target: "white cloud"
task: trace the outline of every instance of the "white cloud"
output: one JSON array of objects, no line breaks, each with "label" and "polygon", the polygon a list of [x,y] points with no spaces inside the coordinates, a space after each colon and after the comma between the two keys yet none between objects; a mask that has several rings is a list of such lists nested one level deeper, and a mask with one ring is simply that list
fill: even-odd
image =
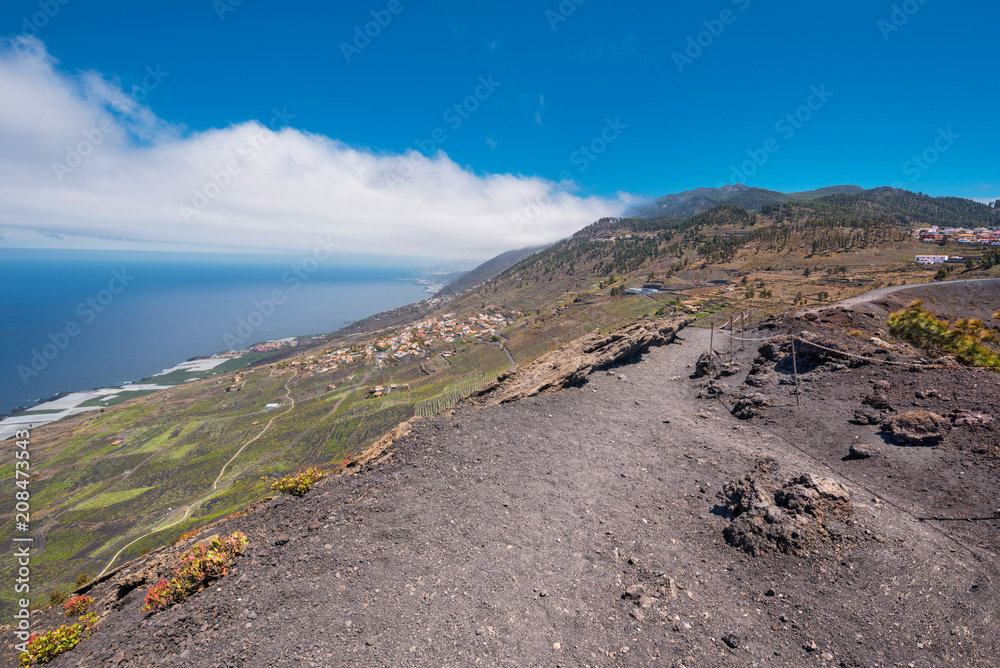
[{"label": "white cloud", "polygon": [[986,204],[991,204],[996,201],[1000,199],[1000,197],[985,197],[987,198],[980,197],[971,198],[975,201]]},{"label": "white cloud", "polygon": [[[63,73],[38,40],[28,39],[0,46],[0,90],[5,91],[0,113],[0,225],[5,246],[219,250],[299,251],[313,249],[318,238],[333,239],[344,252],[452,257],[484,257],[510,249],[558,240],[600,217],[620,214],[632,199],[625,193],[613,199],[576,196],[574,184],[509,174],[480,174],[456,164],[442,151],[429,159],[414,151],[395,154],[348,146],[332,138],[254,121],[193,133],[160,119],[113,80],[94,72]],[[550,202],[526,225],[517,223],[517,216],[539,201]]]}]

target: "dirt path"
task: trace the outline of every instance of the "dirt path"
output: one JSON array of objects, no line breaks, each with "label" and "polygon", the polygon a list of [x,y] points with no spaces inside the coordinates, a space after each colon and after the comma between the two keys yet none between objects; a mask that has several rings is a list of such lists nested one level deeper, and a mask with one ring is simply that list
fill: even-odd
[{"label": "dirt path", "polygon": [[[183,514],[179,519],[169,524],[161,526],[143,534],[129,542],[117,551],[102,571],[95,577],[99,578],[109,571],[122,553],[137,542],[147,537],[178,525],[187,519],[192,509],[212,494],[217,488],[218,483],[229,464],[239,456],[247,446],[260,438],[280,415],[271,419],[259,434],[245,443],[222,468],[212,487],[211,491],[187,505]],[[295,402],[291,395],[291,390],[285,382],[286,396],[291,402],[288,410],[283,415],[291,411],[294,407]]]},{"label": "dirt path", "polygon": [[[218,476],[213,483],[212,490],[216,490],[220,481],[229,465],[251,444],[255,442],[262,437],[276,420],[294,410],[295,401],[291,394],[291,390],[288,385],[291,379],[285,383],[286,394],[285,398],[289,399],[290,403],[287,410],[280,414],[273,417],[257,435],[244,443],[222,468]],[[294,378],[297,372],[293,372],[292,378]]]},{"label": "dirt path", "polygon": [[[800,412],[776,399],[775,424],[738,422],[721,403],[697,399],[690,368],[708,345],[708,331],[687,329],[680,334],[685,343],[651,350],[640,363],[593,374],[583,386],[507,404],[417,422],[413,432],[392,446],[393,459],[364,475],[333,479],[302,499],[282,498],[219,529],[247,531],[251,544],[230,577],[177,608],[146,619],[139,613],[144,589],[133,590],[102,623],[101,633],[51,665],[318,666],[617,666],[990,665],[1000,647],[996,634],[996,541],[976,544],[975,527],[942,527],[922,521],[938,502],[906,476],[949,453],[910,449],[869,465],[842,461],[852,432],[809,393]],[[777,458],[788,477],[811,471],[852,485],[859,543],[805,557],[778,555],[753,558],[725,543],[721,531],[728,521],[716,498],[723,484],[746,474],[763,454]],[[646,608],[622,598],[637,583],[654,597]]]}]

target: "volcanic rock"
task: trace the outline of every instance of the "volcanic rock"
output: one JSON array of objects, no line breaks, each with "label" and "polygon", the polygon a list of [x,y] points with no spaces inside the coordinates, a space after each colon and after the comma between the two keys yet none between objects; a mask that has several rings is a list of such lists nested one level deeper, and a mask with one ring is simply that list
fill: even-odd
[{"label": "volcanic rock", "polygon": [[855,459],[867,459],[875,457],[881,454],[881,449],[874,445],[852,444],[849,449],[850,456]]},{"label": "volcanic rock", "polygon": [[898,415],[884,422],[882,426],[885,432],[893,435],[895,441],[900,444],[922,445],[934,445],[940,442],[952,427],[951,422],[937,414],[929,411],[910,411]]},{"label": "volcanic rock", "polygon": [[957,427],[964,426],[985,425],[993,422],[992,416],[988,415],[959,410],[954,412],[950,416],[953,426]]},{"label": "volcanic rock", "polygon": [[715,353],[704,352],[698,359],[695,366],[695,371],[692,378],[701,378],[714,372],[719,365],[719,355]]},{"label": "volcanic rock", "polygon": [[850,489],[837,481],[806,474],[779,485],[759,465],[756,470],[741,480],[728,483],[721,491],[725,505],[735,519],[724,529],[723,535],[728,543],[754,556],[777,550],[788,554],[804,555],[832,536],[826,524],[829,519],[850,516],[853,512]]},{"label": "volcanic rock", "polygon": [[769,404],[768,400],[761,393],[754,393],[753,395],[747,396],[742,396],[738,398],[732,410],[732,415],[741,420],[748,420],[761,414],[761,409],[766,408]]},{"label": "volcanic rock", "polygon": [[878,425],[882,423],[883,419],[883,415],[878,411],[870,409],[859,409],[855,411],[854,420],[858,425]]},{"label": "volcanic rock", "polygon": [[726,377],[735,375],[739,373],[741,368],[739,364],[735,362],[726,362],[719,366],[719,377]]},{"label": "volcanic rock", "polygon": [[628,360],[652,347],[672,343],[681,329],[693,322],[693,318],[684,316],[635,323],[606,334],[595,333],[581,337],[558,349],[550,352],[523,366],[503,374],[495,381],[470,396],[467,400],[474,404],[487,405],[501,404],[578,384],[594,370],[607,367],[618,362]]},{"label": "volcanic rock", "polygon": [[879,410],[892,410],[892,407],[887,395],[883,391],[876,390],[876,391],[864,397],[862,401],[863,404]]}]

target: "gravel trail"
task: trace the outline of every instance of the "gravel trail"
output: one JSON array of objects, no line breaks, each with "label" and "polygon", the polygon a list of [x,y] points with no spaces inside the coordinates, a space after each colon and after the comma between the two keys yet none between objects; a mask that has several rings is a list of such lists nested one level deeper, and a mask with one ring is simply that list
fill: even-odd
[{"label": "gravel trail", "polygon": [[[581,386],[506,404],[418,421],[412,432],[391,446],[392,458],[364,474],[329,480],[302,498],[277,498],[253,514],[227,521],[218,531],[243,529],[252,541],[229,576],[180,606],[147,618],[139,612],[144,588],[136,588],[115,605],[96,636],[50,664],[60,666],[847,666],[992,666],[998,654],[996,540],[975,538],[998,525],[951,528],[918,520],[940,509],[936,483],[919,480],[919,472],[958,454],[910,447],[864,463],[843,461],[852,434],[872,435],[842,415],[857,397],[847,384],[826,402],[819,397],[820,380],[811,385],[798,412],[785,384],[770,388],[771,418],[746,422],[735,419],[721,401],[695,398],[702,384],[688,378],[697,359],[708,347],[708,331],[685,328],[681,343],[653,349],[638,363],[595,373]],[[777,553],[754,558],[724,542],[722,530],[730,520],[717,495],[726,482],[744,477],[764,455],[775,457],[787,478],[809,472],[843,481],[854,491],[854,539],[801,558]]]}]

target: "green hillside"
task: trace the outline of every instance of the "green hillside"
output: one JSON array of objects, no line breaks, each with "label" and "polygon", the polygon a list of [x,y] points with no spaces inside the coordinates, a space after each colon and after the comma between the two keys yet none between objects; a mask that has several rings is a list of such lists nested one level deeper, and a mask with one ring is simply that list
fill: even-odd
[{"label": "green hillside", "polygon": [[737,184],[714,188],[702,188],[662,197],[652,202],[635,207],[629,212],[630,217],[649,218],[658,218],[662,217],[680,219],[693,216],[722,204],[732,204],[756,212],[766,205],[815,200],[828,195],[839,194],[853,194],[863,191],[859,186],[833,186],[811,191],[792,193],[785,193]]}]

